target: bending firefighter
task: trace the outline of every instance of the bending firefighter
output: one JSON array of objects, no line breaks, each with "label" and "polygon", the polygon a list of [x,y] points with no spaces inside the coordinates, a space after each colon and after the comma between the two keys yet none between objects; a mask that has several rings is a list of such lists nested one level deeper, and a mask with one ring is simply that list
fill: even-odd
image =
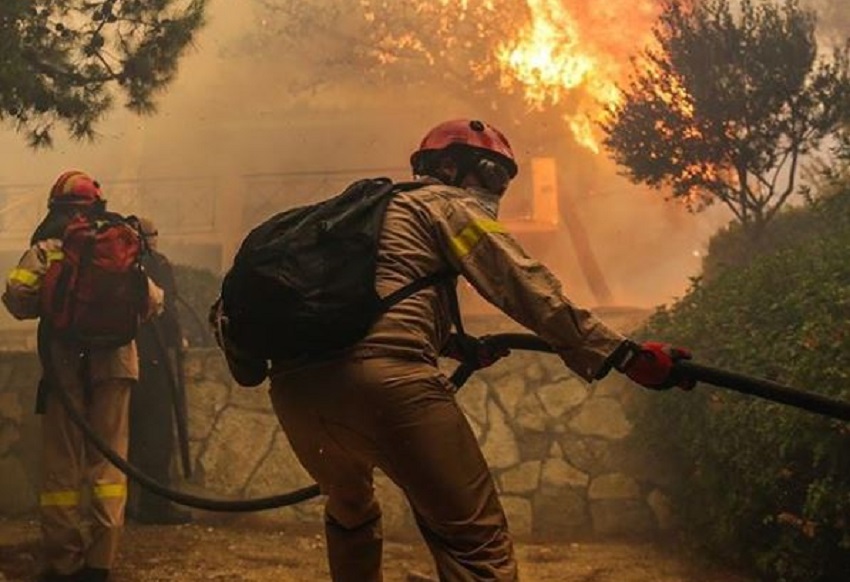
[{"label": "bending firefighter", "polygon": [[[450,333],[455,303],[456,275],[462,275],[487,300],[550,344],[568,367],[589,382],[617,368],[645,386],[664,389],[683,382],[671,377],[674,359],[688,354],[661,344],[636,345],[569,301],[552,272],[525,253],[496,218],[501,199],[518,169],[508,140],[494,127],[477,120],[455,120],[438,125],[426,135],[410,160],[418,184],[408,185],[389,199],[378,238],[375,288],[381,299],[434,274],[453,273],[446,282],[428,285],[392,304],[355,345],[322,358],[272,359],[270,371],[272,404],[296,455],[327,496],[325,515],[328,559],[334,582],[377,582],[382,580],[381,511],[373,489],[373,470],[378,467],[404,491],[434,559],[441,582],[514,581],[519,577],[509,529],[492,477],[475,436],[454,397],[455,388],[437,366],[438,356],[446,351],[470,353],[469,349],[457,349]],[[261,381],[266,367],[231,352],[228,359],[235,377],[250,383]],[[499,354],[478,354],[480,364],[492,363]]]},{"label": "bending firefighter", "polygon": [[[42,481],[40,485],[40,516],[46,566],[40,582],[99,582],[107,580],[117,553],[127,494],[126,477],[90,446],[64,409],[55,392],[62,389],[98,433],[117,453],[127,457],[129,391],[138,378],[138,362],[134,338],[139,321],[161,310],[163,292],[148,280],[139,266],[143,245],[136,229],[120,216],[106,211],[99,183],[80,171],[62,173],[52,188],[48,200],[49,212],[32,237],[31,246],[8,276],[3,302],[16,319],[39,319],[38,348],[42,369],[37,409],[42,416]],[[83,487],[89,487],[88,520],[84,520],[81,492]],[[89,532],[83,529],[83,521],[90,521]]]}]

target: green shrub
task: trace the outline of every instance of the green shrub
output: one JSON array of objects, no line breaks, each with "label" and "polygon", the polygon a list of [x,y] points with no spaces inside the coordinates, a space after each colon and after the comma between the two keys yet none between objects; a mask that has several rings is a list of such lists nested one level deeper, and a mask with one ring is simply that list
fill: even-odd
[{"label": "green shrub", "polygon": [[[690,393],[678,391],[648,395],[636,426],[637,435],[666,456],[677,470],[678,481],[670,493],[689,538],[718,557],[751,567],[768,581],[821,582],[850,580],[850,425],[770,402],[702,385]],[[697,362],[741,372],[850,401],[850,196],[842,194],[798,213],[780,226],[788,238],[765,254],[750,258],[743,267],[719,269],[711,281],[695,281],[689,293],[674,306],[658,310],[642,334],[692,348]]]},{"label": "green shrub", "polygon": [[769,223],[759,237],[753,241],[736,222],[716,233],[709,242],[707,254],[703,262],[703,279],[711,281],[725,269],[745,267],[754,259],[776,251],[796,246],[813,237],[823,235],[825,231],[833,231],[837,229],[847,227],[850,222],[850,193],[834,184],[825,183],[822,197],[810,201],[802,207],[785,208]]}]

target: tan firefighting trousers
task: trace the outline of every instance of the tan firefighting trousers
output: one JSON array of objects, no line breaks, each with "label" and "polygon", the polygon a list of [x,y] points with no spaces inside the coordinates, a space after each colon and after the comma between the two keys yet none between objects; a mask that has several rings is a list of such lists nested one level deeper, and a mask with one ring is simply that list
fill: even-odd
[{"label": "tan firefighting trousers", "polygon": [[441,582],[517,581],[517,571],[506,521],[491,475],[469,424],[454,399],[450,382],[433,365],[388,358],[360,359],[351,358],[275,374],[272,380],[271,397],[276,413],[296,455],[326,495],[326,533],[331,576],[335,582],[381,582],[381,512],[373,491],[372,468],[380,468],[405,492],[423,536],[433,554]]},{"label": "tan firefighting trousers", "polygon": [[[123,523],[127,489],[125,476],[98,452],[87,440],[68,415],[55,393],[49,393],[45,413],[42,419],[43,451],[43,478],[40,500],[42,533],[47,567],[61,574],[71,573],[86,565],[96,568],[110,569],[116,556]],[[65,376],[61,384],[89,423],[113,450],[126,459],[128,439],[128,411],[130,390],[135,381],[130,379],[115,379],[99,381],[87,390],[79,379]],[[84,498],[90,498],[88,513],[79,505]],[[84,517],[90,520],[89,532],[83,529]],[[80,495],[88,487],[88,495]]]}]

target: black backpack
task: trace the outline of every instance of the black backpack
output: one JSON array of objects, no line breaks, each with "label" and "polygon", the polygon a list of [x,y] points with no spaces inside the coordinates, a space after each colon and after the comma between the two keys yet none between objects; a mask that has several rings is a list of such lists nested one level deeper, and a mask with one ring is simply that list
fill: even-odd
[{"label": "black backpack", "polygon": [[311,205],[296,208],[277,214],[252,230],[243,242],[222,284],[221,307],[224,323],[222,331],[237,355],[258,360],[320,357],[351,346],[366,335],[375,321],[392,305],[428,286],[453,277],[454,273],[435,273],[414,281],[382,300],[375,291],[377,247],[386,208],[393,195],[421,187],[421,183],[393,183],[387,178],[357,180],[336,197]]}]

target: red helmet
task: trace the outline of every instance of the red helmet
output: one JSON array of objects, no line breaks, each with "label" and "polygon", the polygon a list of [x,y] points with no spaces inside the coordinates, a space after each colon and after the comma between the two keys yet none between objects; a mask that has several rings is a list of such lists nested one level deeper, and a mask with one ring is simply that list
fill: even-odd
[{"label": "red helmet", "polygon": [[412,166],[416,167],[418,159],[424,152],[442,150],[453,145],[460,145],[494,154],[497,159],[505,164],[511,179],[516,176],[518,169],[511,147],[506,137],[498,130],[492,126],[479,120],[459,119],[441,123],[429,131],[423,139],[417,151],[412,154],[410,160]]},{"label": "red helmet", "polygon": [[47,205],[60,204],[73,204],[87,206],[103,200],[100,185],[86,173],[76,170],[71,170],[63,173],[58,177],[51,189]]}]

